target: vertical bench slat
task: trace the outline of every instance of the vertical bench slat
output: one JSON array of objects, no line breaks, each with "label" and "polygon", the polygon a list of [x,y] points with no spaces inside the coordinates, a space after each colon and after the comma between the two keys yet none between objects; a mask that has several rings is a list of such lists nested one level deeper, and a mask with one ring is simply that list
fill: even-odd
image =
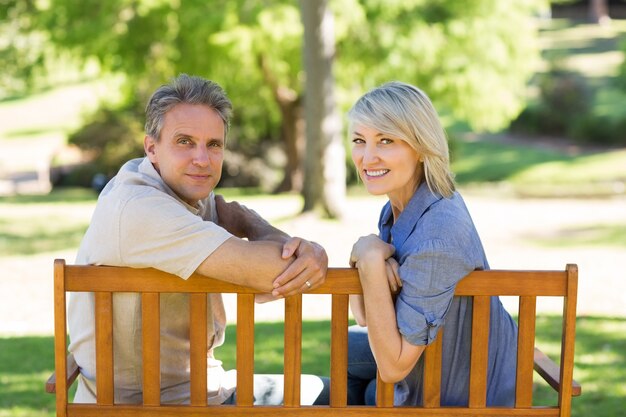
[{"label": "vertical bench slat", "polygon": [[95,292],[95,327],[96,349],[96,376],[97,404],[102,405],[112,405],[114,400],[113,363],[113,349],[112,326],[113,321],[112,296],[112,292]]},{"label": "vertical bench slat", "polygon": [[236,358],[237,378],[237,393],[236,397],[238,406],[252,406],[254,401],[253,390],[254,358],[254,294],[237,294],[237,323],[236,330],[237,334],[236,341],[236,348],[237,354]]},{"label": "vertical bench slat", "polygon": [[567,294],[564,298],[563,309],[563,321],[560,370],[560,390],[558,398],[558,402],[560,410],[560,416],[565,417],[570,416],[571,410],[572,383],[573,377],[575,337],[576,312],[578,279],[578,269],[576,265],[568,264],[566,268],[567,278]]},{"label": "vertical bench slat", "polygon": [[376,391],[376,407],[393,407],[394,403],[394,383],[385,383],[382,379],[379,372],[377,372]]},{"label": "vertical bench slat", "polygon": [[67,411],[66,407],[68,396],[67,377],[66,340],[67,334],[66,321],[66,303],[65,280],[65,261],[57,259],[54,263],[54,312],[55,320],[54,331],[56,336],[54,340],[55,362],[55,372],[57,376],[56,383],[56,412],[58,417],[67,417]]},{"label": "vertical bench slat", "polygon": [[530,407],[532,404],[532,390],[533,378],[535,333],[536,321],[536,296],[521,296],[519,302],[518,338],[517,361],[516,386],[516,407]]},{"label": "vertical bench slat", "polygon": [[189,295],[190,299],[190,307],[189,311],[190,317],[190,400],[192,406],[205,406],[207,403],[207,352],[208,348],[207,343],[207,294],[203,293],[195,293]]},{"label": "vertical bench slat", "polygon": [[160,405],[160,310],[159,305],[160,301],[160,297],[159,293],[142,293],[142,345],[143,367],[143,404],[146,405],[156,406]]},{"label": "vertical bench slat", "polygon": [[424,373],[423,396],[423,403],[425,408],[435,408],[440,406],[441,380],[442,350],[442,344],[444,327],[441,327],[434,342],[424,351]]},{"label": "vertical bench slat", "polygon": [[347,405],[347,374],[348,352],[348,317],[349,295],[332,295],[332,302],[331,325],[331,341],[330,372],[331,380],[330,407],[343,407]]},{"label": "vertical bench slat", "polygon": [[470,369],[469,408],[478,408],[486,406],[486,390],[488,355],[489,322],[490,314],[490,296],[474,296],[473,301],[472,332]]},{"label": "vertical bench slat", "polygon": [[300,407],[301,366],[302,314],[302,296],[299,294],[285,298],[285,301],[284,365],[284,405],[288,407]]}]

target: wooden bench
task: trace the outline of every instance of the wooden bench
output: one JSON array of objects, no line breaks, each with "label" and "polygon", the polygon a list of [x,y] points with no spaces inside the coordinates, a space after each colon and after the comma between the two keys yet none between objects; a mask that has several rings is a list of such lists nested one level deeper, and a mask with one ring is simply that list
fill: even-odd
[{"label": "wooden bench", "polygon": [[[576,265],[568,265],[564,271],[475,271],[457,285],[456,296],[474,296],[469,403],[467,407],[443,407],[439,405],[441,376],[441,343],[435,343],[425,350],[424,407],[393,407],[393,384],[379,383],[376,407],[347,406],[347,338],[349,294],[361,293],[361,289],[356,270],[345,268],[329,268],[326,284],[310,292],[314,294],[332,294],[331,345],[331,393],[330,406],[300,406],[301,341],[302,337],[302,295],[285,299],[284,356],[285,397],[283,406],[253,406],[254,314],[254,298],[255,290],[195,275],[186,281],[158,270],[91,266],[66,265],[63,260],[56,260],[54,268],[55,326],[55,374],[67,376],[56,380],[53,374],[46,387],[48,392],[56,392],[56,416],[272,416],[282,414],[294,416],[377,416],[387,415],[490,416],[570,416],[571,397],[580,394],[581,388],[573,379],[574,347],[578,272]],[[164,292],[190,293],[191,332],[191,405],[160,405],[159,323],[159,294]],[[236,346],[237,390],[237,405],[206,405],[206,293],[237,293],[237,340],[246,340]],[[143,321],[143,374],[144,382],[143,405],[116,405],[113,400],[112,297],[113,292],[141,292]],[[489,296],[502,295],[519,297],[519,330],[516,403],[512,408],[486,407],[487,352],[488,346]],[[78,375],[78,368],[66,351],[66,298],[67,292],[95,292],[96,306],[96,366],[97,404],[68,404],[68,388]],[[563,320],[560,362],[558,366],[535,348],[536,301],[538,296],[563,297]],[[558,393],[558,404],[554,406],[533,406],[533,367]]]}]

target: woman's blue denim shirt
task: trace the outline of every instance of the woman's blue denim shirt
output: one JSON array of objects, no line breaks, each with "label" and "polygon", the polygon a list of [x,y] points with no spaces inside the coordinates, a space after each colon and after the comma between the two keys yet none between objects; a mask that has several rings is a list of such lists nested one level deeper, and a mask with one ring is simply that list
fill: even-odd
[{"label": "woman's blue denim shirt", "polygon": [[421,184],[394,224],[390,203],[387,203],[382,212],[379,226],[381,238],[396,248],[395,257],[400,265],[400,276],[403,282],[403,286],[396,303],[397,321],[401,332],[409,342],[415,345],[426,345],[432,342],[450,306],[457,282],[473,270],[489,268],[481,242],[468,211],[461,196],[456,192],[448,199],[432,193],[425,183]]},{"label": "woman's blue denim shirt", "polygon": [[[472,270],[489,268],[481,241],[462,197],[456,191],[449,199],[432,193],[426,184],[422,182],[395,223],[389,202],[382,210],[379,224],[380,238],[396,247],[394,256],[400,265],[399,274],[404,284],[396,300],[397,323],[400,333],[413,345],[427,345],[433,342],[441,326],[445,325],[443,340],[442,393],[442,405],[465,405],[468,399],[472,300],[468,297],[454,297],[455,285]],[[491,304],[487,405],[512,405],[514,401],[517,333],[516,325],[505,310],[497,297],[492,297]],[[396,388],[396,404],[421,404],[421,382],[422,360],[417,366]]]}]

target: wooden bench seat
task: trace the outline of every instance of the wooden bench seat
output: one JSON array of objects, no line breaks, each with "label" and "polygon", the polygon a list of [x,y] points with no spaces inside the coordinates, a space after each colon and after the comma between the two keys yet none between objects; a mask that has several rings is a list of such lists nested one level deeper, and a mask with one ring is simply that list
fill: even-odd
[{"label": "wooden bench seat", "polygon": [[[302,339],[302,294],[285,299],[284,348],[285,399],[283,406],[253,406],[254,320],[255,290],[196,275],[186,280],[157,270],[94,266],[66,265],[65,260],[56,260],[54,268],[55,326],[55,374],[67,377],[55,379],[53,375],[45,388],[49,392],[55,392],[57,416],[270,416],[286,414],[292,416],[382,416],[386,415],[481,416],[570,416],[571,396],[580,395],[581,388],[573,379],[574,347],[578,272],[576,265],[568,265],[564,271],[475,271],[458,283],[455,295],[474,297],[470,375],[469,403],[467,407],[440,407],[441,361],[441,342],[436,342],[425,350],[424,407],[393,407],[393,385],[378,380],[377,407],[347,406],[347,352],[348,296],[362,292],[356,269],[330,267],[325,284],[310,293],[332,295],[330,376],[331,380],[331,406],[300,406],[301,343]],[[173,292],[189,293],[191,322],[191,405],[160,405],[159,313],[159,294]],[[206,293],[237,293],[237,340],[246,340],[236,346],[237,390],[237,405],[206,405],[206,350]],[[116,405],[113,400],[112,295],[116,292],[141,292],[143,324],[143,370],[144,384],[143,405]],[[510,408],[486,407],[486,387],[490,297],[494,295],[519,297],[517,385],[515,406]],[[68,402],[68,388],[78,374],[78,368],[67,355],[66,296],[68,292],[94,292],[96,301],[96,366],[97,404],[74,404]],[[563,323],[559,367],[535,347],[536,299],[543,296],[563,298]],[[558,404],[554,406],[533,406],[533,368],[558,392]]]}]

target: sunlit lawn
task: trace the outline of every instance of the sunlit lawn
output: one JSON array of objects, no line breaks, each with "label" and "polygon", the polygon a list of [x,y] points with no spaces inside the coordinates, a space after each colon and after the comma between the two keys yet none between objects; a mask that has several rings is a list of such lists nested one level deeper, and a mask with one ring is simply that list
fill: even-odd
[{"label": "sunlit lawn", "polygon": [[622,149],[607,150],[590,153],[575,153],[571,155],[566,152],[546,148],[538,141],[537,146],[505,143],[498,141],[497,137],[487,137],[479,141],[460,141],[456,144],[452,164],[458,183],[462,185],[484,187],[490,183],[504,185],[501,191],[507,190],[514,195],[526,197],[600,197],[626,195],[626,150]]},{"label": "sunlit lawn", "polygon": [[[573,417],[606,417],[623,415],[626,387],[623,383],[626,379],[626,318],[580,317],[577,321],[577,333],[574,377],[583,385],[583,396],[573,399]],[[44,394],[44,382],[53,370],[53,338],[49,336],[0,338],[0,417],[41,417],[54,416],[54,395]],[[304,322],[303,337],[302,371],[308,374],[329,375],[330,335],[330,324],[326,321]],[[258,323],[255,329],[255,373],[282,373],[283,333],[282,323]],[[537,323],[538,334],[537,345],[550,356],[555,357],[558,353],[560,338],[560,317],[540,316]],[[227,327],[226,337],[227,343],[216,351],[217,357],[223,361],[226,369],[234,369],[236,341],[234,325]],[[556,403],[556,396],[549,386],[537,381],[535,393],[535,404],[552,405]]]}]

